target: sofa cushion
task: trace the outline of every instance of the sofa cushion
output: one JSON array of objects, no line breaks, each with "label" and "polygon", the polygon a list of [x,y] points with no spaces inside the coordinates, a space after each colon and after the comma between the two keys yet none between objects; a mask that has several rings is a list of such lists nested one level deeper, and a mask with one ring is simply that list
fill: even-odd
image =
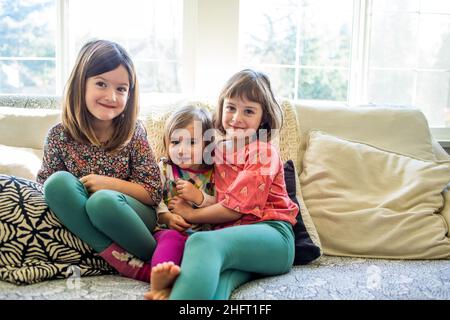
[{"label": "sofa cushion", "polygon": [[60,110],[42,109],[32,109],[5,107],[0,107],[0,144],[25,148],[42,149],[48,131],[52,126],[60,121]]},{"label": "sofa cushion", "polygon": [[325,254],[333,255],[412,259],[427,259],[450,258],[450,240],[447,236],[448,226],[440,212],[444,204],[442,192],[450,181],[450,165],[448,161],[442,163],[422,160],[382,150],[366,144],[352,142],[313,130],[309,136],[309,140],[303,163],[304,169],[300,176],[300,181],[305,202],[318,231]]},{"label": "sofa cushion", "polygon": [[71,276],[76,265],[79,276],[107,274],[114,273],[111,267],[101,258],[90,247],[75,236],[62,225],[46,204],[42,191],[42,185],[24,179],[0,175],[0,279],[6,281],[17,284],[29,284],[51,279],[64,278]]},{"label": "sofa cushion", "polygon": [[358,142],[366,143],[385,150],[428,160],[435,160],[428,124],[421,110],[403,107],[364,106],[358,107],[342,107],[332,106],[314,107],[303,105],[296,105],[297,117],[300,130],[301,140],[299,155],[299,161],[302,161],[308,139],[308,131],[313,130],[320,130],[336,136]]},{"label": "sofa cushion", "polygon": [[295,252],[294,265],[302,265],[310,263],[320,257],[322,253],[320,241],[317,231],[306,207],[302,196],[297,173],[294,164],[292,160],[287,160],[284,165],[284,170],[286,187],[289,197],[299,206],[299,213],[296,218],[297,222],[293,229],[295,237]]},{"label": "sofa cushion", "polygon": [[300,146],[300,132],[299,128],[297,124],[297,119],[294,107],[289,101],[282,101],[280,105],[283,111],[283,124],[278,137],[276,137],[271,143],[279,149],[281,158],[285,161],[289,159],[293,161],[296,169],[301,167],[299,154]]},{"label": "sofa cushion", "polygon": [[24,178],[30,180],[35,180],[37,173],[40,168],[42,160],[43,152],[42,150],[6,146],[0,144],[0,174],[11,175]]}]

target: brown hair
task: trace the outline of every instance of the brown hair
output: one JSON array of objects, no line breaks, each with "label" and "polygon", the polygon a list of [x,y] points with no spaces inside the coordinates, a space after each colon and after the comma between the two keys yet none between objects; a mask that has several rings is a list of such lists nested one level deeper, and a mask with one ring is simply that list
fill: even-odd
[{"label": "brown hair", "polygon": [[268,142],[272,139],[271,132],[272,129],[280,129],[283,122],[283,113],[281,108],[274,96],[268,76],[261,72],[250,69],[245,69],[235,74],[229,79],[220,93],[215,116],[215,126],[222,134],[226,134],[222,122],[224,100],[227,98],[235,98],[237,97],[261,104],[263,113],[260,129],[266,129]]},{"label": "brown hair", "polygon": [[[204,109],[195,107],[196,106],[188,105],[182,107],[178,109],[173,113],[170,116],[166,121],[164,131],[164,148],[165,156],[170,160],[168,148],[170,142],[170,138],[175,130],[185,128],[194,121],[200,121],[202,125],[202,138],[207,130],[214,128],[210,113]],[[204,141],[205,143],[204,149],[213,142],[213,136],[211,141]],[[203,159],[203,163],[205,163],[205,159]]]},{"label": "brown hair", "polygon": [[81,49],[78,55],[77,59],[66,86],[63,104],[62,115],[62,123],[65,129],[73,139],[81,143],[90,143],[97,146],[101,146],[101,143],[95,134],[91,121],[93,117],[87,109],[85,96],[87,79],[100,74],[111,71],[122,65],[128,72],[130,85],[126,107],[122,114],[113,119],[114,133],[107,143],[103,146],[106,151],[116,152],[125,146],[133,136],[139,110],[138,102],[139,98],[138,86],[134,64],[126,51],[118,44],[110,41],[102,40],[95,40],[86,43]]}]

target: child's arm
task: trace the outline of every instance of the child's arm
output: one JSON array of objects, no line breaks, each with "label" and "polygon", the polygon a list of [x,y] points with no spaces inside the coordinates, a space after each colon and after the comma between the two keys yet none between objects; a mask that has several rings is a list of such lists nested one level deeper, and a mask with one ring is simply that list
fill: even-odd
[{"label": "child's arm", "polygon": [[58,146],[58,133],[59,127],[56,126],[50,129],[45,140],[44,147],[44,153],[41,167],[37,174],[36,181],[42,184],[46,181],[49,176],[58,171],[65,171],[67,170],[65,165],[61,158],[60,153]]},{"label": "child's arm", "polygon": [[103,176],[102,175],[90,174],[79,179],[90,193],[105,189],[117,191],[128,195],[132,197],[145,204],[151,205],[155,205],[155,204],[149,192],[142,186],[136,183],[123,180],[111,177]]},{"label": "child's arm", "polygon": [[[187,223],[181,216],[170,213],[169,209],[165,203],[164,199],[162,199],[159,204],[156,208],[157,218],[158,225],[165,225],[170,228],[178,231],[183,233],[187,229],[192,227],[192,225]],[[164,161],[160,161],[159,165],[161,182],[163,189],[166,185],[167,178],[166,176],[167,172],[167,168],[165,165]]]},{"label": "child's arm", "polygon": [[182,216],[166,211],[168,212],[163,212],[158,215],[158,223],[161,224],[165,224],[168,228],[176,230],[180,232],[184,232],[187,229],[192,227],[192,225],[187,222],[186,221]]},{"label": "child's arm", "polygon": [[197,207],[204,207],[212,205],[216,203],[216,198],[213,196],[207,194],[202,190],[195,187],[191,182],[179,179],[176,186],[178,196],[183,199],[191,202]]},{"label": "child's arm", "polygon": [[188,203],[179,197],[176,197],[170,201],[168,207],[172,212],[181,216],[187,221],[194,223],[204,223],[217,224],[229,222],[237,220],[243,215],[235,211],[227,208],[218,203],[207,207],[199,208],[195,209],[191,207]]},{"label": "child's arm", "polygon": [[211,206],[217,203],[217,201],[216,197],[208,194],[202,190],[201,190],[203,197],[203,201],[198,205],[196,205],[197,208],[201,208]]},{"label": "child's arm", "polygon": [[184,200],[192,202],[194,205],[199,206],[203,203],[204,199],[204,197],[203,193],[190,182],[185,180],[179,179],[176,182],[176,188],[178,196]]}]

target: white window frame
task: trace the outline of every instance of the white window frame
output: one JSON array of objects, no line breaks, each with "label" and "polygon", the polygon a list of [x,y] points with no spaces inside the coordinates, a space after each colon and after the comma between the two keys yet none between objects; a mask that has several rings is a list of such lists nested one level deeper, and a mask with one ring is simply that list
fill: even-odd
[{"label": "white window frame", "polygon": [[[183,5],[182,66],[182,88],[183,92],[179,95],[153,94],[145,95],[150,99],[170,99],[181,96],[189,98],[207,99],[214,102],[222,86],[231,74],[239,70],[239,0],[184,0]],[[350,59],[350,70],[348,90],[348,101],[345,105],[355,106],[367,104],[367,88],[371,17],[370,10],[372,0],[354,0],[354,5],[352,35],[352,53]],[[57,11],[58,18],[56,58],[57,80],[57,92],[62,92],[64,83],[69,76],[70,68],[68,60],[67,16],[68,0],[57,0]],[[450,146],[450,128],[431,128],[432,135],[446,146]],[[337,104],[341,103],[311,100],[298,100],[311,105]]]}]

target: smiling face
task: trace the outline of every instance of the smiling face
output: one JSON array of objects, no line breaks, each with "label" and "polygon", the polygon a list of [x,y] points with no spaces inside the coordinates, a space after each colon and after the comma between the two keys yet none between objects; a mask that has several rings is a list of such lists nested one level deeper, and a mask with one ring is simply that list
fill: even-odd
[{"label": "smiling face", "polygon": [[225,98],[224,100],[222,114],[222,125],[225,130],[228,137],[235,139],[242,139],[254,135],[260,127],[263,115],[263,112],[261,104],[257,102],[247,100],[246,98],[235,97],[233,98]]},{"label": "smiling face", "polygon": [[96,121],[103,123],[112,123],[112,120],[121,114],[124,110],[127,103],[130,84],[129,83],[129,76],[125,66],[119,65],[116,69],[88,78],[86,84],[86,92],[85,97],[87,109]]},{"label": "smiling face", "polygon": [[[202,138],[201,131],[201,123],[198,121],[194,121],[183,129],[175,129],[170,136],[168,143],[168,148],[169,156],[173,163],[184,169],[190,169],[197,170],[201,168],[205,144]],[[193,126],[197,123],[197,127]]]}]

